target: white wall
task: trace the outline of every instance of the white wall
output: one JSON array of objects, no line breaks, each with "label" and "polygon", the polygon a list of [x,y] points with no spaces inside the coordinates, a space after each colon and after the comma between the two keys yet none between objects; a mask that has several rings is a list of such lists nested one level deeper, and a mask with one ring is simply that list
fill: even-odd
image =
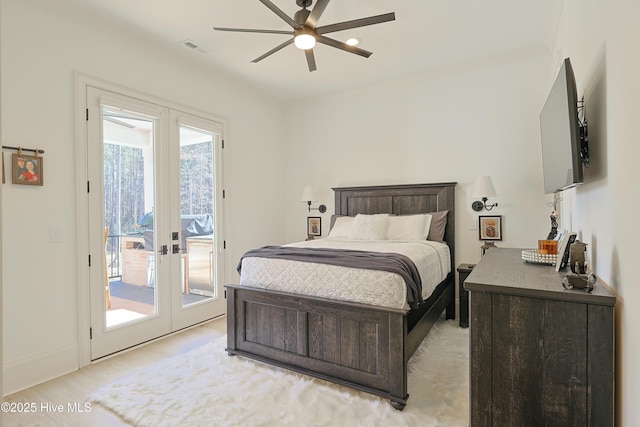
[{"label": "white wall", "polygon": [[297,202],[305,184],[313,185],[328,210],[323,216],[323,235],[328,232],[329,219],[334,207],[334,197],[331,187],[341,186],[456,181],[456,209],[457,263],[478,261],[481,253],[477,227],[478,215],[471,208],[474,179],[480,175],[490,175],[499,196],[489,202],[498,202],[499,206],[484,214],[503,215],[503,241],[495,244],[507,247],[535,247],[538,239],[546,238],[550,228],[549,207],[545,204],[553,198],[544,195],[538,117],[546,96],[546,76],[549,58],[544,56],[497,58],[490,62],[464,64],[396,81],[365,91],[315,101],[302,108],[290,108],[287,112],[288,163],[290,167],[288,183],[287,241],[299,240],[305,236],[306,208]]},{"label": "white wall", "polygon": [[[122,32],[115,39],[91,28],[101,25],[82,16],[68,19],[40,6],[54,4],[49,0],[3,0],[1,22],[2,40],[2,144],[44,149],[44,187],[32,187],[4,184],[2,196],[2,242],[5,247],[3,277],[5,394],[78,368],[78,287],[88,285],[76,281],[77,264],[87,259],[87,254],[77,254],[75,182],[74,164],[75,152],[74,70],[180,104],[226,118],[229,124],[224,155],[224,168],[227,197],[225,205],[228,281],[236,281],[235,264],[244,251],[265,242],[282,242],[284,234],[282,198],[278,190],[284,180],[284,113],[278,102],[224,76],[205,71],[167,52],[159,52]],[[62,243],[49,243],[49,227],[60,228]]]},{"label": "white wall", "polygon": [[[2,316],[3,308],[3,268],[2,241],[0,238],[0,396],[3,396],[3,350],[2,352],[3,344],[3,333],[2,329],[3,321],[3,314]],[[3,145],[4,140],[2,130],[3,130],[2,121],[2,98],[0,95],[0,145]],[[1,231],[2,217],[2,189],[3,185],[0,184],[0,229]],[[2,0],[0,0],[0,23],[2,20]],[[1,65],[3,55],[0,48],[0,63]],[[2,423],[3,414],[0,410],[0,423]],[[0,30],[0,47],[2,44],[2,33]],[[0,66],[0,83],[2,80],[2,70]]]},{"label": "white wall", "polygon": [[637,246],[638,239],[637,214],[640,210],[638,184],[640,180],[638,132],[638,119],[640,112],[637,96],[640,92],[640,28],[637,24],[640,20],[640,3],[634,0],[566,0],[556,43],[556,57],[570,56],[575,70],[579,93],[584,92],[587,117],[589,121],[590,153],[594,163],[587,172],[585,185],[567,194],[563,208],[570,227],[579,232],[583,241],[587,243],[594,272],[617,293],[616,353],[616,378],[617,426],[640,426],[640,413],[636,407],[640,398],[640,370],[637,362],[640,358],[640,339],[636,329],[640,319],[640,313],[632,304],[640,299],[636,266],[640,251]]}]

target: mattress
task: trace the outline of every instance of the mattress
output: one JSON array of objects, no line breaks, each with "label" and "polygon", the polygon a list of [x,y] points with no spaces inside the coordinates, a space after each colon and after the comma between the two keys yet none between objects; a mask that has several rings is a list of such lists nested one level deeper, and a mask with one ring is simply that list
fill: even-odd
[{"label": "mattress", "polygon": [[[239,285],[294,293],[392,308],[408,308],[406,283],[400,275],[388,272],[280,259],[252,257],[242,259],[242,272]],[[451,265],[449,246],[444,243],[424,240],[418,241],[370,241],[356,240],[319,239],[286,245],[298,247],[348,249],[354,250],[378,252],[395,252],[406,256],[414,262],[422,280],[422,295],[424,299],[429,297],[437,285],[445,279],[450,271]]]}]

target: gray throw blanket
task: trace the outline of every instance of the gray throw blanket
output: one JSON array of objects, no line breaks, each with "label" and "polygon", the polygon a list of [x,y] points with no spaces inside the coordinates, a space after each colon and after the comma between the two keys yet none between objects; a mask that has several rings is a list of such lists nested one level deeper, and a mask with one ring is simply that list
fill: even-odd
[{"label": "gray throw blanket", "polygon": [[237,270],[241,275],[242,259],[249,257],[274,258],[305,262],[310,262],[365,269],[386,271],[398,274],[403,278],[407,286],[407,301],[410,307],[414,308],[423,303],[421,278],[414,262],[406,256],[398,253],[385,253],[342,249],[320,248],[306,248],[278,246],[266,246],[261,248],[248,251],[243,256],[237,266]]}]

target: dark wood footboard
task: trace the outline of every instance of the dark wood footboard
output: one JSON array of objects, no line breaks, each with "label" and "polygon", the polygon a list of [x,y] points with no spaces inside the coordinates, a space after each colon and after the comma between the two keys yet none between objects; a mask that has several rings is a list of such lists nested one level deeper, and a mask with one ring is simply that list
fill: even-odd
[{"label": "dark wood footboard", "polygon": [[354,303],[329,300],[301,295],[228,285],[227,290],[227,353],[241,355],[340,384],[390,399],[394,408],[403,409],[407,402],[407,362],[437,318],[453,300],[453,285],[449,284],[413,328],[409,331],[406,310],[384,308]]}]

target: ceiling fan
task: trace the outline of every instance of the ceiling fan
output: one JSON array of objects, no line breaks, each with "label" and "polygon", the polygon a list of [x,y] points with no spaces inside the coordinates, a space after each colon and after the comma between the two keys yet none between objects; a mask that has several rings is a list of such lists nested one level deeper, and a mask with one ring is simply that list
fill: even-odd
[{"label": "ceiling fan", "polygon": [[218,31],[228,31],[292,35],[293,37],[262,55],[251,62],[256,63],[289,45],[293,43],[300,49],[304,50],[310,72],[316,70],[316,66],[313,48],[317,42],[368,58],[373,53],[325,36],[323,34],[377,24],[395,20],[395,12],[322,26],[317,26],[319,20],[330,0],[318,0],[311,11],[306,9],[312,4],[312,0],[296,0],[296,4],[302,8],[291,18],[269,0],[258,0],[262,3],[292,27],[292,31],[269,30],[213,27]]}]

